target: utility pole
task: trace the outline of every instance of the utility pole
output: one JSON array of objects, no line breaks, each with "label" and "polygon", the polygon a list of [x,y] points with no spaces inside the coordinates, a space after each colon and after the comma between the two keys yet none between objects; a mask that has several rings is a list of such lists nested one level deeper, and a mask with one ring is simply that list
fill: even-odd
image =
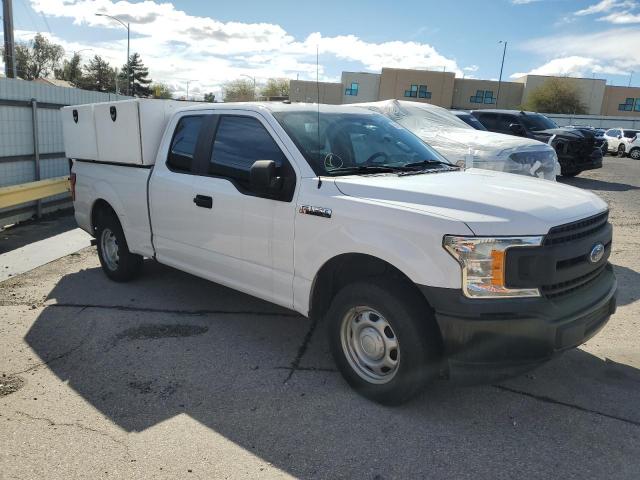
[{"label": "utility pole", "polygon": [[500,96],[501,85],[503,70],[507,46],[507,41],[502,41],[502,40],[498,42],[504,44],[502,58],[499,77],[498,89],[496,99],[496,108],[498,108],[498,104]]},{"label": "utility pole", "polygon": [[16,78],[17,76],[15,60],[15,51],[14,30],[13,21],[12,0],[3,0],[3,20],[4,42],[4,52],[5,74],[7,78]]},{"label": "utility pole", "polygon": [[634,71],[631,71],[630,74],[629,78],[628,87],[631,87],[632,78],[634,73]]}]

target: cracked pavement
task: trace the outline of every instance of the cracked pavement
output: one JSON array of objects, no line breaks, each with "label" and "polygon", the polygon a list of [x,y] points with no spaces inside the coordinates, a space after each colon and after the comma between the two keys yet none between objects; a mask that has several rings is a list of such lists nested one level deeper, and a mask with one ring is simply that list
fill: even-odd
[{"label": "cracked pavement", "polygon": [[0,283],[0,478],[328,478],[388,479],[395,478],[461,479],[560,478],[640,479],[640,263],[638,231],[640,224],[640,162],[606,156],[604,169],[586,173],[566,182],[596,191],[610,203],[614,235],[613,260],[620,285],[618,310],[604,330],[586,344],[528,374],[496,385],[462,387],[439,381],[414,400],[399,408],[385,408],[358,397],[337,374],[325,341],[323,323],[315,324],[295,313],[147,260],[143,277],[129,284],[113,284],[101,273],[94,248],[88,248]]}]

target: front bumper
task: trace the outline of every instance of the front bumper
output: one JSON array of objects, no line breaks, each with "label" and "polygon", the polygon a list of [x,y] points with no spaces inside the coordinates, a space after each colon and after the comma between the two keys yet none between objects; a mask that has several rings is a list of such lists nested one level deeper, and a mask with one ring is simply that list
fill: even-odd
[{"label": "front bumper", "polygon": [[611,265],[607,265],[602,274],[590,284],[561,298],[471,299],[464,297],[460,290],[420,286],[421,290],[433,308],[442,335],[445,365],[451,379],[463,383],[478,383],[498,380],[519,374],[534,368],[550,359],[559,352],[579,346],[597,333],[606,323],[616,308],[616,293],[617,283]]}]

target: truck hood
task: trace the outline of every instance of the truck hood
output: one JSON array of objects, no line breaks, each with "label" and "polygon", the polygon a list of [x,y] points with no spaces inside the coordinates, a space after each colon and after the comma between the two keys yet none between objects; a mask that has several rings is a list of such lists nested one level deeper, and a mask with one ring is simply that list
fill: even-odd
[{"label": "truck hood", "polygon": [[606,203],[591,192],[552,182],[516,175],[478,169],[461,171],[401,176],[392,174],[336,177],[335,185],[344,195],[391,205],[464,222],[477,235],[545,235],[551,227],[594,215],[607,209]]}]

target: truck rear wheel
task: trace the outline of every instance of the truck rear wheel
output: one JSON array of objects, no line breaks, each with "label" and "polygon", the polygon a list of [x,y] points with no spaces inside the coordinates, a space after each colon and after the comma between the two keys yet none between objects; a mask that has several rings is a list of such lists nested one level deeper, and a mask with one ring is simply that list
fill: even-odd
[{"label": "truck rear wheel", "polygon": [[110,279],[119,282],[126,282],[136,277],[140,272],[142,268],[143,260],[142,256],[130,252],[120,223],[114,213],[110,212],[106,212],[99,217],[97,224],[97,247],[99,259],[103,270]]},{"label": "truck rear wheel", "polygon": [[365,282],[352,284],[345,287],[336,295],[327,314],[329,342],[333,357],[345,380],[359,393],[372,400],[385,405],[401,404],[419,392],[427,383],[438,375],[441,346],[440,335],[433,314],[423,299],[400,282],[394,282],[382,279],[376,279]]}]

